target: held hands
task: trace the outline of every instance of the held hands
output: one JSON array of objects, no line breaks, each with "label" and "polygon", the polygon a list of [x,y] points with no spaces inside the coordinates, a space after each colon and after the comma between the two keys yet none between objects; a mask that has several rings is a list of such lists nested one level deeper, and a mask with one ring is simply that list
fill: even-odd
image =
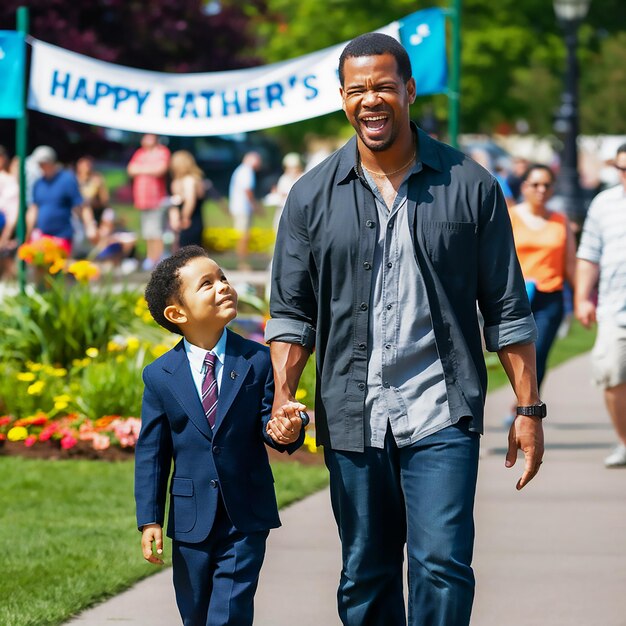
[{"label": "held hands", "polygon": [[505,464],[507,468],[513,467],[517,458],[517,450],[521,448],[525,457],[525,466],[523,474],[516,486],[517,490],[521,490],[539,471],[544,453],[544,438],[541,418],[518,415],[510,428],[508,438],[508,449]]},{"label": "held hands", "polygon": [[[159,524],[149,524],[144,526],[143,525],[141,543],[143,556],[147,561],[156,565],[163,565],[164,561],[160,557],[163,552],[163,544],[162,529]],[[153,552],[152,543],[154,542],[156,555]]]},{"label": "held hands", "polygon": [[303,424],[299,414],[306,409],[306,406],[298,402],[292,401],[284,404],[274,412],[272,419],[268,422],[266,430],[268,434],[277,444],[286,445],[293,443],[298,439]]}]

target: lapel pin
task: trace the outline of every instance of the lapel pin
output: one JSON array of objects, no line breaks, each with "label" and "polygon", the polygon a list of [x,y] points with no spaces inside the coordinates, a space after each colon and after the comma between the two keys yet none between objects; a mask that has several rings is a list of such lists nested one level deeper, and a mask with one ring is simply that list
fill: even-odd
[{"label": "lapel pin", "polygon": [[230,374],[230,378],[234,380],[238,375],[236,371],[232,370]]}]

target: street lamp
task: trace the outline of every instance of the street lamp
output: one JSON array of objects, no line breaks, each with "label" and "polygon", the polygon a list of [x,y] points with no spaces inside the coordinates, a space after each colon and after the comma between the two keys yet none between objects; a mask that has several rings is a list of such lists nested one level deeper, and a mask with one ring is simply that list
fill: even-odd
[{"label": "street lamp", "polygon": [[564,135],[564,142],[561,162],[560,181],[560,190],[565,202],[565,211],[574,220],[580,223],[584,217],[584,207],[582,201],[578,170],[577,140],[579,129],[578,102],[578,64],[576,55],[578,40],[578,27],[587,14],[591,0],[553,0],[555,13],[564,32],[564,38],[567,49],[567,60],[564,89],[555,127],[560,132]]}]

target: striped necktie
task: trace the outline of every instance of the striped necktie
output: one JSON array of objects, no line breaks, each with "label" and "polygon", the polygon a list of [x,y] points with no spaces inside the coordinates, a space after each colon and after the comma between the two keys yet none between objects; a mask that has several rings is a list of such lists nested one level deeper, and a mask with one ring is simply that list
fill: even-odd
[{"label": "striped necktie", "polygon": [[217,408],[218,396],[217,382],[215,375],[215,367],[216,355],[207,351],[204,361],[205,367],[205,376],[202,383],[202,403],[206,417],[211,428],[214,428]]}]

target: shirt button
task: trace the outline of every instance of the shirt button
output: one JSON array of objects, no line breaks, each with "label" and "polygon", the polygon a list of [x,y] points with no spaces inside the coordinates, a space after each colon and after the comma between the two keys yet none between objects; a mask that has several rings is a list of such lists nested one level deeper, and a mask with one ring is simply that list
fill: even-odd
[{"label": "shirt button", "polygon": [[209,483],[212,488],[217,488],[218,484],[216,480],[211,480],[210,483]]},{"label": "shirt button", "polygon": [[358,383],[358,387],[360,390],[364,390],[365,389],[365,385],[362,381],[361,383]]},{"label": "shirt button", "polygon": [[386,343],[385,348],[389,350],[392,347],[391,344],[387,344]]},{"label": "shirt button", "polygon": [[366,223],[366,227],[370,228],[374,228],[375,224],[375,222],[371,220],[367,220]]},{"label": "shirt button", "polygon": [[389,382],[388,381],[384,381],[383,383],[383,387],[385,388],[389,388],[390,386]]},{"label": "shirt button", "polygon": [[359,343],[358,346],[358,348],[362,350],[366,349],[366,344],[364,343]]},{"label": "shirt button", "polygon": [[393,229],[394,223],[392,219],[388,224],[388,229]]},{"label": "shirt button", "polygon": [[368,305],[364,302],[363,301],[360,305],[360,309],[363,311],[366,311],[368,309]]},{"label": "shirt button", "polygon": [[390,262],[387,263],[387,268],[392,268],[393,264]]},{"label": "shirt button", "polygon": [[367,261],[363,263],[363,266],[365,270],[370,270],[371,268],[371,264]]},{"label": "shirt button", "polygon": [[391,310],[392,309],[392,305],[390,304],[389,303],[386,307],[387,310]]}]

